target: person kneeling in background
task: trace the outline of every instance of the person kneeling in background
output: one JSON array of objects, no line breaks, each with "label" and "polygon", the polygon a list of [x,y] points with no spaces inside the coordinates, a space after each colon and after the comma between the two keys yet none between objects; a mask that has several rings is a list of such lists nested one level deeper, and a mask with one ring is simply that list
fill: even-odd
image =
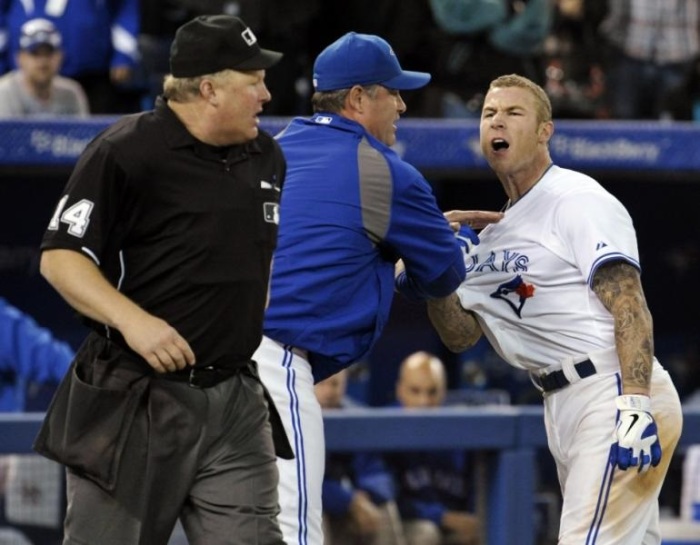
[{"label": "person kneeling in background", "polygon": [[[375,453],[345,453],[327,452],[326,467],[322,486],[324,541],[325,545],[404,545],[400,519],[395,501],[395,487],[392,476],[387,470],[381,456]],[[347,373],[346,369],[316,384],[315,392],[322,409],[341,409],[352,405],[353,401],[346,397]]]}]

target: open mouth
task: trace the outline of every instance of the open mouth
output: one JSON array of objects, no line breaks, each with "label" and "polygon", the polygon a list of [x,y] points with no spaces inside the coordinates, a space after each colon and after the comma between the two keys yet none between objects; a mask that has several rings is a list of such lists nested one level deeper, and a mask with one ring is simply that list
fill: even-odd
[{"label": "open mouth", "polygon": [[495,138],[497,139],[492,140],[491,145],[493,150],[496,151],[504,150],[509,148],[509,144],[505,139],[499,138]]}]

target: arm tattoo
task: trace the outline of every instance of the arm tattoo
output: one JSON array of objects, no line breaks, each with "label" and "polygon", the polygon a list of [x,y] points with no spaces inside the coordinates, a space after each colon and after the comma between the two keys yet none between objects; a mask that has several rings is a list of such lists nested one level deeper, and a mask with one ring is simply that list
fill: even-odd
[{"label": "arm tattoo", "polygon": [[428,315],[433,325],[446,347],[453,352],[460,352],[473,346],[479,339],[482,333],[481,328],[473,312],[463,309],[457,295],[454,293],[445,298],[428,300],[427,305]]},{"label": "arm tattoo", "polygon": [[638,271],[628,263],[617,261],[600,267],[593,278],[592,288],[607,310],[612,314],[614,321],[616,345],[623,379],[623,387],[649,390],[654,349],[652,318],[645,299]]}]

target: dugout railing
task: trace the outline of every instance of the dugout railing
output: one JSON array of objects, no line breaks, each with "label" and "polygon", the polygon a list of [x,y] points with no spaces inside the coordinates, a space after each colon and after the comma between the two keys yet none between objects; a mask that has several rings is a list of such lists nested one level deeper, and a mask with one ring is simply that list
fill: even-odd
[{"label": "dugout railing", "polygon": [[[352,408],[325,412],[326,448],[332,451],[411,451],[434,449],[463,449],[478,452],[485,463],[485,478],[480,488],[485,504],[487,545],[537,545],[534,541],[534,502],[536,487],[536,458],[546,446],[542,409],[538,407],[499,406],[495,407],[451,407],[406,412],[398,408]],[[31,445],[43,418],[43,413],[6,414],[0,414],[0,454],[14,454],[31,453]],[[700,408],[686,408],[684,412],[684,426],[679,448],[700,442]],[[664,545],[674,545],[668,541]]]}]

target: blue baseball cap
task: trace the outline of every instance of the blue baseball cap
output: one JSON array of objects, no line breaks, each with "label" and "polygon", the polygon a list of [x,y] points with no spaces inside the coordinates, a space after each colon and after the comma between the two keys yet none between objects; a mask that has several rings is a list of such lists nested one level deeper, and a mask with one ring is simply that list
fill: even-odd
[{"label": "blue baseball cap", "polygon": [[431,78],[429,73],[403,70],[391,46],[379,36],[349,32],[325,48],[315,60],[313,74],[313,84],[316,91],[329,91],[349,88],[355,85],[368,85],[379,84],[390,89],[401,90],[417,89],[427,85]]}]

